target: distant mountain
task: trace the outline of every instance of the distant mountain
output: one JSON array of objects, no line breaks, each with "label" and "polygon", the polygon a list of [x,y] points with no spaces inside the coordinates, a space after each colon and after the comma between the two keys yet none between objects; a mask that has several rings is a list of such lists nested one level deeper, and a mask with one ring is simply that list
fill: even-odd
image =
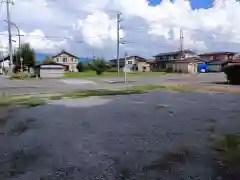
[{"label": "distant mountain", "polygon": [[48,57],[52,57],[53,55],[41,53],[36,53],[35,56],[36,61],[41,62],[46,58]]},{"label": "distant mountain", "polygon": [[[54,55],[52,54],[48,54],[40,53],[36,53],[35,57],[36,59],[36,61],[41,62],[46,58],[48,57],[52,57]],[[83,62],[90,61],[92,60],[90,58],[80,57],[78,61],[81,62],[79,61]]]}]

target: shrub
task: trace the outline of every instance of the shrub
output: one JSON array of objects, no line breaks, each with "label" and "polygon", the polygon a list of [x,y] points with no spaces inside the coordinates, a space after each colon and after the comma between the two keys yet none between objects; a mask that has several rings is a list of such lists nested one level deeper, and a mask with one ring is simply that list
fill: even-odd
[{"label": "shrub", "polygon": [[169,67],[164,71],[168,73],[173,72],[173,68],[171,67]]},{"label": "shrub", "polygon": [[237,65],[230,65],[226,66],[222,69],[225,74],[226,74],[228,82],[231,84],[235,85],[239,85],[240,83],[240,65],[238,64],[239,65],[235,64]]},{"label": "shrub", "polygon": [[118,72],[118,69],[116,68],[112,68],[108,69],[108,72]]},{"label": "shrub", "polygon": [[87,66],[89,65],[82,63],[84,62],[80,62],[78,63],[76,69],[77,67],[78,72],[83,72],[87,70],[89,68]]},{"label": "shrub", "polygon": [[105,60],[100,58],[97,58],[93,60],[90,65],[91,69],[95,71],[97,75],[100,75],[108,69],[108,66]]},{"label": "shrub", "polygon": [[20,80],[28,78],[35,78],[36,76],[36,74],[32,74],[21,72],[17,72],[19,73],[14,73],[11,77],[10,79],[13,80]]}]

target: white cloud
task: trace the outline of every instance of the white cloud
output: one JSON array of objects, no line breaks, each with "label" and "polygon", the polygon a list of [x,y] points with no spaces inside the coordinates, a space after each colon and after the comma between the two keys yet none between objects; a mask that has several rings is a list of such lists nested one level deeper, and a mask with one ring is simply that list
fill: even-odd
[{"label": "white cloud", "polygon": [[[209,9],[192,10],[188,1],[184,0],[175,0],[173,4],[168,0],[163,0],[161,4],[157,6],[150,6],[147,0],[74,0],[70,1],[62,0],[16,0],[14,7],[12,7],[12,21],[20,25],[20,27],[29,37],[24,37],[26,42],[30,42],[36,50],[47,51],[56,51],[62,48],[66,48],[81,56],[89,56],[89,51],[86,49],[92,49],[102,56],[111,57],[115,56],[116,34],[116,12],[122,12],[122,20],[121,24],[122,30],[121,35],[125,41],[134,41],[121,47],[121,55],[126,49],[132,53],[149,57],[161,51],[173,51],[179,48],[179,32],[181,28],[184,33],[184,44],[186,48],[190,48],[199,51],[224,50],[235,51],[240,48],[240,25],[237,18],[240,16],[240,4],[232,0],[225,3],[220,3]],[[69,39],[46,39],[47,36],[69,37]],[[33,39],[29,36],[35,36],[42,37]],[[7,29],[0,29],[2,32]]]}]

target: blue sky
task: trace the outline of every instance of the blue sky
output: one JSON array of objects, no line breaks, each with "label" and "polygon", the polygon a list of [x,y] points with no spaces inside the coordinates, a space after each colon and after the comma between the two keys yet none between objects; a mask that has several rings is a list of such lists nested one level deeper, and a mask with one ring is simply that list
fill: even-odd
[{"label": "blue sky", "polygon": [[[206,8],[210,8],[212,6],[213,2],[213,0],[189,0],[191,1],[191,5],[193,9]],[[149,0],[150,2],[150,4],[155,5],[159,4],[161,0]]]}]

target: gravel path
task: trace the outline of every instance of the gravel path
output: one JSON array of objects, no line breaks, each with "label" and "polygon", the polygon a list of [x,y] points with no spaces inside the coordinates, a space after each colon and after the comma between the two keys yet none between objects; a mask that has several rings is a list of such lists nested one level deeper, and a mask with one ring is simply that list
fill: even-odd
[{"label": "gravel path", "polygon": [[[109,97],[93,97],[84,99],[66,100],[55,101],[47,105],[29,109],[19,109],[9,119],[6,126],[6,135],[0,135],[0,180],[7,180],[13,179],[22,180],[121,180],[125,179],[132,180],[156,180],[165,179],[174,180],[185,179],[208,180],[217,176],[212,161],[212,152],[209,147],[211,144],[210,137],[217,136],[227,133],[239,133],[239,115],[240,111],[239,106],[240,96],[227,94],[161,92],[157,91],[145,94]],[[175,156],[178,154],[173,164],[163,159],[168,155]]]}]

